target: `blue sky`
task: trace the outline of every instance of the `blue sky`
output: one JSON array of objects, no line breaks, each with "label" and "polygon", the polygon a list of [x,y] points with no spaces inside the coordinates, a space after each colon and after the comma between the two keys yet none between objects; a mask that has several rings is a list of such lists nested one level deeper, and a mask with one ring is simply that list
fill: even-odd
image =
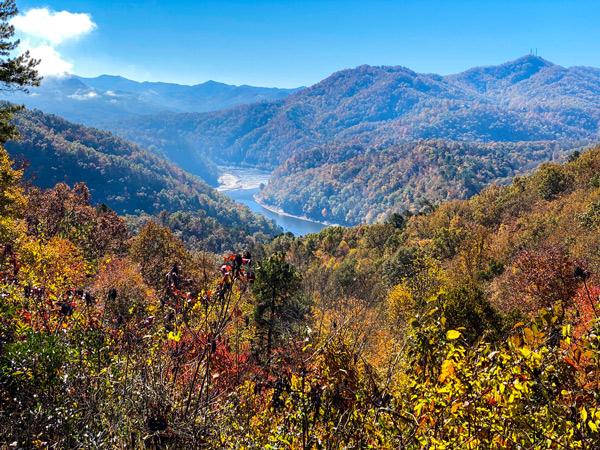
[{"label": "blue sky", "polygon": [[[40,23],[22,21],[19,34],[27,48],[38,49],[56,67],[84,76],[115,74],[138,80],[161,81],[195,84],[211,79],[232,84],[289,87],[314,84],[337,70],[363,65],[403,65],[419,72],[456,73],[474,66],[497,64],[518,58],[536,47],[540,56],[563,66],[580,65],[600,67],[600,36],[597,29],[600,18],[600,1],[402,1],[217,1],[126,1],[112,2],[96,0],[17,0],[17,5],[24,16],[31,9],[46,8],[50,18],[62,10],[72,14],[58,25],[52,25],[45,34],[36,33]],[[74,32],[56,37],[57,29],[68,30],[72,24]]]}]

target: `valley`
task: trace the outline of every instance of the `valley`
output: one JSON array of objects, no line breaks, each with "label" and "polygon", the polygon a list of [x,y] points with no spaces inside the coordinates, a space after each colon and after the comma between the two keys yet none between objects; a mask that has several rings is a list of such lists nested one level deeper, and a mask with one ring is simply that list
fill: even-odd
[{"label": "valley", "polygon": [[[484,2],[310,2],[77,2],[77,12],[30,4],[21,13],[13,0],[0,2],[0,390],[0,449],[269,450],[479,450],[597,450],[600,439],[600,69],[567,64],[594,61],[583,42],[595,42],[594,4],[541,4]],[[552,49],[558,65],[534,53],[506,61],[533,36]],[[243,84],[253,79],[257,85],[307,86],[271,89]],[[389,62],[415,64],[419,71]]]},{"label": "valley", "polygon": [[[526,175],[543,161],[564,162],[573,151],[583,151],[599,140],[600,102],[598,95],[600,76],[597,70],[579,67],[565,68],[530,54],[499,66],[479,67],[451,76],[420,74],[403,67],[360,67],[341,71],[308,88],[288,90],[263,90],[249,87],[239,88],[212,82],[189,87],[164,83],[140,83],[118,77],[50,79],[30,101],[75,118],[89,109],[79,107],[117,92],[162,103],[161,112],[146,107],[129,109],[131,115],[116,122],[103,112],[92,122],[138,144],[160,157],[164,156],[223,192],[221,167],[244,165],[253,173],[272,172],[271,183],[260,189],[261,180],[233,191],[237,200],[279,223],[296,234],[319,230],[318,222],[348,225],[383,222],[394,213],[418,213],[421,204],[468,198],[491,183],[507,184],[516,176]],[[255,102],[258,97],[242,96],[251,93],[262,97],[259,102],[214,112],[178,112],[178,106],[192,111],[199,98]],[[105,103],[106,108],[117,111],[117,103]],[[539,96],[551,94],[541,105]],[[232,105],[225,103],[212,103],[215,107]],[[257,204],[254,197],[261,198],[264,206]]]},{"label": "valley", "polygon": [[[240,164],[275,172],[271,185],[259,193],[267,203],[289,214],[306,217],[312,220],[350,225],[385,221],[392,213],[417,212],[420,201],[438,202],[456,198],[467,198],[488,184],[509,182],[514,176],[523,175],[545,161],[564,161],[571,151],[587,148],[599,139],[600,107],[600,72],[591,68],[573,67],[565,68],[533,55],[527,56],[496,66],[474,68],[455,75],[420,74],[400,66],[380,67],[362,66],[337,72],[319,83],[274,101],[240,106],[219,112],[147,115],[116,122],[107,122],[103,126],[115,133],[149,148],[154,148],[177,162],[192,155],[222,165]],[[379,173],[392,168],[398,176],[388,176],[385,182],[374,182]],[[355,177],[361,170],[363,182],[356,182]],[[447,152],[445,141],[454,149]],[[423,163],[431,165],[429,174]],[[342,174],[332,181],[333,174]]]}]

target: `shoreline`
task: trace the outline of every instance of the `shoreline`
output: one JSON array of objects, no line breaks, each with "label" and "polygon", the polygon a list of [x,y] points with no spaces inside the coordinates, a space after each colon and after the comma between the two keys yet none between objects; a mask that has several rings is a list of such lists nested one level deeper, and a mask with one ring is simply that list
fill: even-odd
[{"label": "shoreline", "polygon": [[302,220],[322,225],[326,227],[333,226],[339,226],[341,225],[329,222],[323,222],[312,219],[305,216],[300,216],[287,213],[280,208],[270,205],[265,204],[262,198],[257,193],[253,197],[257,204],[258,204],[263,208],[273,213],[288,217]]},{"label": "shoreline", "polygon": [[216,188],[217,191],[221,192],[256,189],[261,186],[259,185],[268,183],[270,172],[263,171],[259,176],[253,176],[248,179],[241,176],[240,173],[245,168],[233,167],[228,167],[226,168],[221,168],[223,171],[217,180],[219,184]]},{"label": "shoreline", "polygon": [[[238,167],[220,167],[223,171],[218,179],[219,185],[216,190],[227,195],[227,192],[236,191],[249,191],[260,188],[260,184],[266,181],[268,183],[269,172],[263,172],[260,177],[250,177],[246,179],[240,175],[240,171],[245,169]],[[278,207],[266,204],[258,192],[253,195],[254,201],[261,207],[270,212],[278,215],[308,222],[320,225],[324,227],[333,226],[340,226],[339,224],[328,222],[323,222],[309,218],[305,216],[301,216],[290,214]]]}]

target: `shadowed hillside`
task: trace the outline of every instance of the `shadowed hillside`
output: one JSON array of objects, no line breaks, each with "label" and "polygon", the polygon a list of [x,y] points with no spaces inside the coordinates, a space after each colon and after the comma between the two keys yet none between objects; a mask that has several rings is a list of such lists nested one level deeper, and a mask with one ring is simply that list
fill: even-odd
[{"label": "shadowed hillside", "polygon": [[52,188],[56,183],[65,182],[71,185],[81,182],[86,183],[94,202],[104,203],[120,214],[142,214],[154,215],[163,212],[159,219],[185,234],[191,241],[210,243],[209,247],[217,252],[222,246],[231,249],[234,242],[254,234],[273,235],[281,231],[274,223],[254,214],[245,206],[218,192],[196,177],[184,171],[170,162],[110,133],[74,124],[56,116],[44,114],[38,111],[24,111],[16,116],[15,122],[22,136],[22,140],[9,142],[4,146],[13,158],[26,158],[30,163],[25,175],[33,178],[33,184],[42,188]]}]

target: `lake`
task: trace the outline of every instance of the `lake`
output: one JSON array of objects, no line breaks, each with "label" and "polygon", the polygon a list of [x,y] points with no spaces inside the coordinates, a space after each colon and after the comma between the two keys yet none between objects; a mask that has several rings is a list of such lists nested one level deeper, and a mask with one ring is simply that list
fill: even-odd
[{"label": "lake", "polygon": [[248,168],[236,168],[224,167],[220,169],[224,172],[219,178],[219,186],[217,189],[224,194],[228,195],[236,201],[247,205],[254,213],[261,213],[267,218],[273,220],[287,232],[291,232],[297,236],[305,235],[309,233],[317,233],[328,225],[313,221],[278,213],[265,208],[254,199],[254,195],[258,193],[259,189],[261,183],[267,184],[270,176],[269,172]]}]

